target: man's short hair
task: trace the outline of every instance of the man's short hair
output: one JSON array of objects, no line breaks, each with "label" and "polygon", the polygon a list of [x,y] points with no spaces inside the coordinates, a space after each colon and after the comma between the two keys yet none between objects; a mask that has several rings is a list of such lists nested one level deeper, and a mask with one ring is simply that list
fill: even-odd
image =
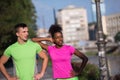
[{"label": "man's short hair", "polygon": [[28,26],[24,23],[18,23],[20,24],[16,24],[14,28],[15,28],[15,32],[18,32],[18,29],[22,27],[23,28],[27,27]]}]

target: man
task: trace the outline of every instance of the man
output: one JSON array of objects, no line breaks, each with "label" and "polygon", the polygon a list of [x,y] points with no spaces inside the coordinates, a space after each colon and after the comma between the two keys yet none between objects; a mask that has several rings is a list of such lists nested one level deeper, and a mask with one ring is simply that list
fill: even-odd
[{"label": "man", "polygon": [[[48,61],[48,57],[47,56],[42,49],[38,44],[33,42],[30,40],[28,40],[28,34],[29,36],[28,29],[28,28],[26,24],[22,23],[18,24],[15,27],[17,39],[17,42],[8,47],[5,51],[3,55],[0,60],[0,69],[3,74],[7,79],[8,80],[38,80],[43,77],[44,74],[47,66]],[[5,68],[4,64],[7,62],[10,57],[12,57],[13,61],[15,65],[16,71],[16,76],[13,76],[9,75]],[[37,74],[34,73],[35,71],[34,67],[35,68],[36,55],[37,53],[43,60],[41,71]]]}]

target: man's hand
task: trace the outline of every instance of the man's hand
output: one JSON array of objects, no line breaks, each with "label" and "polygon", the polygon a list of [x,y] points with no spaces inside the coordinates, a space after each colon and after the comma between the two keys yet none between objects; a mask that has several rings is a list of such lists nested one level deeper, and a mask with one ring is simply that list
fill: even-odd
[{"label": "man's hand", "polygon": [[43,76],[43,74],[41,73],[39,73],[34,76],[34,80],[40,80]]},{"label": "man's hand", "polygon": [[19,80],[19,78],[18,78],[14,76],[15,77],[9,77],[8,80]]}]

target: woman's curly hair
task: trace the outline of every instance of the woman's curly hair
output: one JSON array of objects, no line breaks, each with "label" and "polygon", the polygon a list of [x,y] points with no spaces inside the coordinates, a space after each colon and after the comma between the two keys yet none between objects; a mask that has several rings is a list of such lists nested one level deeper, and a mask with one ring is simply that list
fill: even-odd
[{"label": "woman's curly hair", "polygon": [[62,29],[59,25],[55,24],[51,25],[49,29],[49,33],[50,33],[53,38],[55,36],[53,35],[57,32],[58,32],[62,33]]}]

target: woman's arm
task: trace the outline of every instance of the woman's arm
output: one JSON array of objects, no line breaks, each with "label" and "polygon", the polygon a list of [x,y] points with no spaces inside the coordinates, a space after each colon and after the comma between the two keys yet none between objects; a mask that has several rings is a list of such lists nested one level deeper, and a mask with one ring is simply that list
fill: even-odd
[{"label": "woman's arm", "polygon": [[36,38],[32,38],[32,41],[36,42],[44,49],[48,51],[48,44],[42,43],[42,41],[47,41],[52,42],[52,38],[40,37]]},{"label": "woman's arm", "polygon": [[79,72],[80,75],[86,65],[88,61],[87,55],[86,57],[83,53],[76,49],[74,53],[74,54],[80,58],[81,60],[82,58],[82,64],[81,62],[80,68],[78,72]]},{"label": "woman's arm", "polygon": [[52,42],[52,38],[42,37],[38,37],[36,38],[32,38],[32,41],[38,42],[41,41],[48,41]]}]

